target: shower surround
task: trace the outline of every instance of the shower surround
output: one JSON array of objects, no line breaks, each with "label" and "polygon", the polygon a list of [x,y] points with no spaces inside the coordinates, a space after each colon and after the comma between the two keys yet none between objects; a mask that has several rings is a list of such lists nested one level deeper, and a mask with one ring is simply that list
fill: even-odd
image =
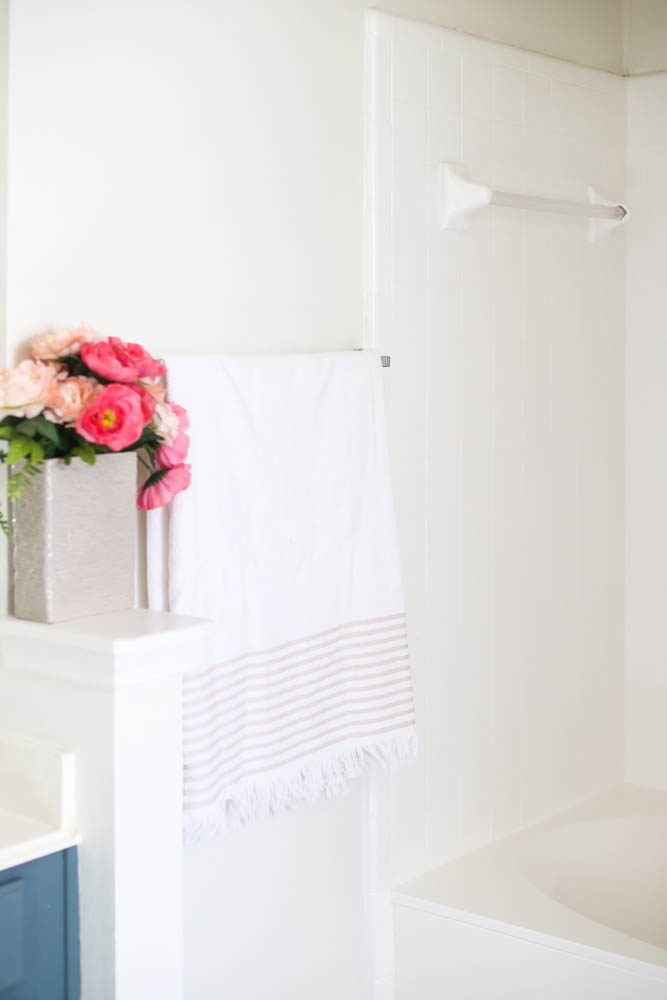
[{"label": "shower surround", "polygon": [[367,222],[369,344],[393,357],[388,379],[390,436],[411,634],[421,751],[419,762],[373,786],[370,811],[371,903],[376,932],[373,971],[378,996],[391,989],[392,963],[387,888],[562,809],[623,778],[623,627],[625,234],[589,243],[586,220],[498,208],[482,209],[464,230],[443,230],[439,223],[439,165],[444,161],[463,163],[473,178],[505,191],[584,201],[588,184],[620,202],[625,192],[625,81],[619,77],[372,11],[368,17]]}]

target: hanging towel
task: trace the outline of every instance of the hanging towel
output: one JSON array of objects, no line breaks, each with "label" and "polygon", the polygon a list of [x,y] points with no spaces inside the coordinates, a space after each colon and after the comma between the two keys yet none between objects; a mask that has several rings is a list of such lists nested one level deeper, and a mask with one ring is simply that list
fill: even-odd
[{"label": "hanging towel", "polygon": [[148,532],[149,606],[216,620],[218,626],[210,666],[186,674],[184,682],[184,805],[186,841],[329,795],[340,794],[371,760],[392,765],[416,754],[415,722],[405,615],[387,450],[381,364],[376,353],[352,352],[289,356],[176,356],[167,358],[170,398],[187,408],[190,418],[192,485],[165,510],[150,513]]}]

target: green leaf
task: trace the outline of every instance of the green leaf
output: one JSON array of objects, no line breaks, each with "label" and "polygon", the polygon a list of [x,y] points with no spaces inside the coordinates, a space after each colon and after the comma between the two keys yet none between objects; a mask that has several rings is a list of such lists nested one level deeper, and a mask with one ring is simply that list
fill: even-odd
[{"label": "green leaf", "polygon": [[15,428],[17,434],[20,434],[24,436],[33,438],[37,432],[37,421],[34,419],[27,419],[21,421]]},{"label": "green leaf", "polygon": [[13,541],[13,534],[11,530],[10,525],[8,521],[0,510],[0,528],[8,539],[9,541]]},{"label": "green leaf", "polygon": [[86,446],[80,445],[75,446],[72,450],[71,455],[81,458],[85,462],[90,465],[94,465],[96,461],[96,453],[92,445],[88,444]]},{"label": "green leaf", "polygon": [[36,464],[42,462],[45,456],[45,452],[43,447],[39,441],[33,441],[30,450],[30,456],[31,462]]},{"label": "green leaf", "polygon": [[13,464],[26,457],[30,452],[32,445],[31,439],[17,434],[11,441],[7,455],[7,463]]},{"label": "green leaf", "polygon": [[125,452],[130,452],[145,448],[151,451],[157,450],[161,446],[162,442],[153,430],[147,427],[143,431],[139,439],[131,445],[122,450]]},{"label": "green leaf", "polygon": [[0,438],[2,439],[9,440],[14,437],[15,433],[15,429],[13,425],[5,426],[0,425]]},{"label": "green leaf", "polygon": [[39,474],[42,470],[41,465],[27,463],[24,468],[15,473],[7,480],[7,495],[12,502],[20,499],[30,485],[31,478]]},{"label": "green leaf", "polygon": [[51,421],[42,416],[40,416],[34,419],[34,423],[36,424],[39,434],[58,445],[60,441],[59,428]]},{"label": "green leaf", "polygon": [[142,490],[157,484],[165,477],[170,470],[171,469],[160,469],[156,470],[149,475],[145,481]]}]

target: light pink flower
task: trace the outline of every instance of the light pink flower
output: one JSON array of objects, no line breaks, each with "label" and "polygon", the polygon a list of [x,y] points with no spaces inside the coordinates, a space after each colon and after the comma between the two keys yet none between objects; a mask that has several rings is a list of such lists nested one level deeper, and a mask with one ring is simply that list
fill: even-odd
[{"label": "light pink flower", "polygon": [[105,445],[113,451],[120,451],[135,443],[141,435],[144,425],[141,402],[137,393],[129,386],[118,384],[113,384],[106,387],[78,417],[75,424],[77,433],[91,443]]},{"label": "light pink flower", "polygon": [[189,418],[186,410],[178,404],[170,403],[171,408],[178,418],[179,429],[172,445],[163,445],[157,452],[155,456],[155,465],[159,468],[170,468],[181,464],[187,456],[190,441],[189,437],[185,432],[189,425]]},{"label": "light pink flower", "polygon": [[33,358],[46,361],[78,353],[81,349],[83,343],[96,341],[100,339],[100,335],[94,330],[82,326],[77,328],[58,331],[49,331],[34,338],[31,343],[31,351]]},{"label": "light pink flower", "polygon": [[0,419],[10,415],[31,418],[41,413],[47,403],[50,392],[59,371],[57,366],[46,364],[40,361],[25,360],[13,369],[0,369]]},{"label": "light pink flower", "polygon": [[156,402],[163,402],[166,397],[166,389],[163,383],[159,379],[153,380],[148,380],[142,379],[140,385],[154,398]]},{"label": "light pink flower", "polygon": [[175,495],[189,487],[191,481],[190,464],[179,464],[178,466],[165,470],[160,470],[156,475],[160,477],[153,485],[145,486],[138,494],[137,505],[140,510],[151,510],[168,504]]},{"label": "light pink flower", "polygon": [[180,426],[179,417],[170,404],[166,402],[158,402],[155,407],[155,411],[151,425],[164,444],[169,446],[174,444]]},{"label": "light pink flower", "polygon": [[90,405],[97,395],[101,393],[103,388],[95,379],[83,376],[79,376],[54,381],[50,390],[44,415],[48,419],[54,422],[61,422],[67,424],[73,424],[80,413]]}]

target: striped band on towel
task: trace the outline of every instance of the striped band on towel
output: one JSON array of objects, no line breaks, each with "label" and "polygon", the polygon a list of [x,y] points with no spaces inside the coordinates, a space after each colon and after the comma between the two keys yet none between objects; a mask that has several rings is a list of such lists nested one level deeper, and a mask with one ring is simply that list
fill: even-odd
[{"label": "striped band on towel", "polygon": [[267,649],[246,653],[184,678],[184,801],[187,823],[199,828],[213,805],[217,805],[215,826],[229,828],[297,803],[313,801],[321,794],[334,795],[342,792],[370,759],[392,764],[415,755],[414,714],[405,614],[399,613],[350,622]]}]

